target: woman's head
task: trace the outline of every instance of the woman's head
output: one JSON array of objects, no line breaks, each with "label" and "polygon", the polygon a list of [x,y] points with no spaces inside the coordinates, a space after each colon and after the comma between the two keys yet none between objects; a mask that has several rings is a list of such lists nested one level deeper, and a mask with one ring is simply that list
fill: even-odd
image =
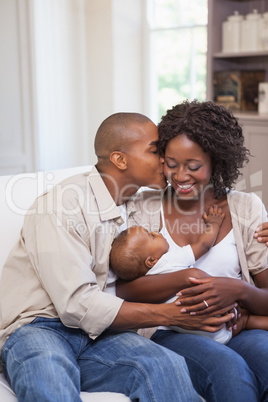
[{"label": "woman's head", "polygon": [[209,156],[211,163],[211,173],[210,182],[213,187],[215,196],[219,197],[225,194],[227,189],[231,189],[240,174],[239,170],[248,160],[249,151],[244,146],[244,139],[241,128],[232,113],[223,107],[216,105],[212,102],[185,101],[181,104],[176,105],[163,116],[158,126],[159,134],[158,150],[162,156],[164,156],[168,143],[173,139],[181,135],[185,136],[190,140],[199,145],[205,153]]}]

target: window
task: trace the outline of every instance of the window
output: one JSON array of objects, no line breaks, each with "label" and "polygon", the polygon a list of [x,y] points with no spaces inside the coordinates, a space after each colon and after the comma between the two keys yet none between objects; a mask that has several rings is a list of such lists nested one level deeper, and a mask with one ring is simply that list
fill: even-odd
[{"label": "window", "polygon": [[206,100],[206,64],[207,42],[207,0],[147,0],[147,19],[149,51],[147,53],[149,56],[149,92],[150,114],[153,119],[158,122],[167,109],[180,102],[186,99],[193,99]]}]

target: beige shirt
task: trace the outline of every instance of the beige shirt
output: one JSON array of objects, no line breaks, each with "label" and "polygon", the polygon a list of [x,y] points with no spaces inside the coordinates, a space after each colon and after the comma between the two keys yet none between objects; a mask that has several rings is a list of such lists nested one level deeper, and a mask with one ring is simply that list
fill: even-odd
[{"label": "beige shirt", "polygon": [[[123,222],[119,211],[95,167],[90,172],[74,176],[65,180],[48,192],[39,197],[30,208],[25,218],[19,241],[11,253],[3,269],[0,291],[1,297],[0,305],[2,319],[0,329],[0,348],[11,333],[21,326],[31,322],[38,316],[54,318],[60,318],[65,326],[83,329],[90,337],[94,338],[101,334],[114,320],[124,300],[104,292],[109,268],[109,255],[112,241],[119,231],[120,226]],[[127,207],[127,215],[130,216],[135,213],[135,204],[130,201]]]}]

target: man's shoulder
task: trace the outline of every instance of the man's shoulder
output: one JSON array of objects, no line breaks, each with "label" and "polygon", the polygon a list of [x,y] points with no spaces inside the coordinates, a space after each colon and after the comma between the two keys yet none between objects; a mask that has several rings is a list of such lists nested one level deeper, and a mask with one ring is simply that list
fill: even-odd
[{"label": "man's shoulder", "polygon": [[146,187],[142,187],[133,197],[134,202],[137,202],[147,200],[157,200],[161,202],[163,195],[163,190],[159,190],[151,189]]},{"label": "man's shoulder", "polygon": [[133,197],[132,201],[133,200],[137,209],[139,209],[143,210],[144,208],[148,208],[152,211],[153,210],[160,210],[162,198],[163,196],[163,191],[159,190],[155,190],[147,188],[143,188]]}]

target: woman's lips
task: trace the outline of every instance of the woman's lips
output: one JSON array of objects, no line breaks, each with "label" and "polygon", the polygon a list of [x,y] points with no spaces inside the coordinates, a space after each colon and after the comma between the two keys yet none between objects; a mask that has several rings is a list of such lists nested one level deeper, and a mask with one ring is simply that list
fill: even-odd
[{"label": "woman's lips", "polygon": [[178,191],[179,192],[185,194],[186,194],[190,193],[193,189],[195,185],[196,184],[182,184],[184,185],[176,183],[175,184]]}]

